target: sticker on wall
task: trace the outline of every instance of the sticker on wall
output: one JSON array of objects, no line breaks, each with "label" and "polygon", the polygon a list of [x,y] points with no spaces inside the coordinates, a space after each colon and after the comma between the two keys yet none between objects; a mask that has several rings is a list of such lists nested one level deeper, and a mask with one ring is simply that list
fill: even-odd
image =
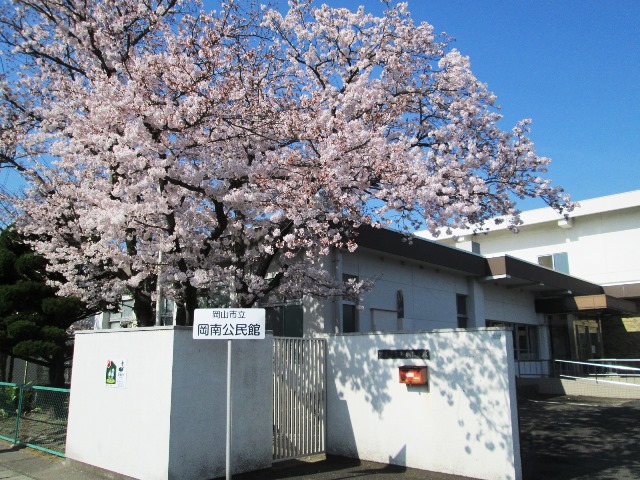
[{"label": "sticker on wall", "polygon": [[105,377],[105,383],[107,387],[122,388],[126,387],[126,360],[117,360],[119,361],[108,360],[107,363]]}]

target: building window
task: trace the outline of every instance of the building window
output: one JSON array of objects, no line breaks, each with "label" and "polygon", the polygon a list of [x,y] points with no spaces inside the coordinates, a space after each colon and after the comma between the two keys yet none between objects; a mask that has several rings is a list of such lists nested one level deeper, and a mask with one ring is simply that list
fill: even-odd
[{"label": "building window", "polygon": [[272,331],[274,336],[279,337],[303,337],[303,314],[302,297],[290,299],[284,299],[274,295],[270,295],[260,303],[260,307],[265,308],[266,317],[265,322],[265,330]]},{"label": "building window", "polygon": [[160,316],[161,324],[166,326],[167,325],[172,325],[173,323],[175,307],[175,303],[173,300],[162,297],[160,304]]},{"label": "building window", "polygon": [[459,294],[456,297],[457,319],[457,328],[468,328],[468,315],[467,304],[468,296]]},{"label": "building window", "polygon": [[116,321],[125,320],[129,320],[134,317],[133,308],[133,300],[128,299],[122,301],[119,306],[118,310],[110,313],[110,319]]},{"label": "building window", "polygon": [[518,360],[535,360],[539,358],[538,333],[538,328],[533,326],[525,325],[514,325],[514,338],[515,358]]},{"label": "building window", "polygon": [[583,317],[574,319],[574,325],[578,360],[583,361],[588,361],[595,358],[601,358],[603,353],[602,341],[600,324],[600,320],[596,317]]},{"label": "building window", "polygon": [[[342,333],[353,333],[359,331],[357,306],[355,302],[347,300],[342,300]],[[345,283],[350,280],[358,281],[358,275],[343,274],[342,279]]]},{"label": "building window", "polygon": [[355,304],[344,303],[342,307],[343,323],[343,333],[352,333],[358,331],[358,321],[357,308]]},{"label": "building window", "polygon": [[512,329],[514,349],[514,356],[516,360],[535,360],[539,359],[538,327],[535,326],[504,322],[491,321],[487,320],[486,325],[489,327],[506,327]]},{"label": "building window", "polygon": [[558,253],[538,256],[538,265],[563,273],[569,274],[569,269],[568,256],[567,252],[562,252]]},{"label": "building window", "polygon": [[122,301],[118,307],[118,311],[110,312],[109,317],[109,328],[113,329],[116,328],[123,328],[130,327],[133,323],[135,319],[135,315],[133,311],[133,300],[131,299],[122,300]]},{"label": "building window", "polygon": [[552,358],[557,359],[571,360],[571,340],[570,338],[566,314],[557,314],[555,315],[549,315],[547,319],[549,326],[549,330],[551,342],[551,346]]}]

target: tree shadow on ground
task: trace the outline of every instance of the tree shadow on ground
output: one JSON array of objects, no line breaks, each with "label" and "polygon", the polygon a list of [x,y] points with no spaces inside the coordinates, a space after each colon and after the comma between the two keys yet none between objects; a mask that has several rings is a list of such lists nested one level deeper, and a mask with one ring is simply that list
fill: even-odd
[{"label": "tree shadow on ground", "polygon": [[607,479],[630,480],[640,478],[640,431],[637,427],[640,417],[640,400],[611,402],[577,397],[527,397],[519,402],[521,441],[524,480],[546,479],[551,480],[576,480],[580,479],[601,480]]},{"label": "tree shadow on ground", "polygon": [[341,480],[351,478],[374,478],[378,480],[392,480],[400,478],[407,480],[470,480],[466,477],[458,476],[405,468],[401,466],[383,464],[338,456],[328,455],[323,455],[305,459],[292,460],[276,463],[271,469],[237,475],[233,476],[234,480],[271,480],[292,479]]}]

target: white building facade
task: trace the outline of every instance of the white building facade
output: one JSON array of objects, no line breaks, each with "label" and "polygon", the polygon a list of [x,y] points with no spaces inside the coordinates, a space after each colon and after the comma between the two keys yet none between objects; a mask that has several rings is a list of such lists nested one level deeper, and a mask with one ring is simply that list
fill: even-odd
[{"label": "white building facade", "polygon": [[[605,294],[603,287],[595,283],[527,261],[504,255],[489,257],[416,237],[411,242],[402,234],[389,230],[361,228],[357,240],[359,247],[354,253],[336,250],[321,260],[323,266],[338,278],[370,280],[374,287],[357,302],[339,298],[322,299],[309,296],[291,299],[272,299],[261,304],[267,311],[267,327],[275,336],[312,337],[321,333],[413,332],[440,329],[504,326],[512,328],[516,361],[530,363],[538,371],[545,368],[551,358],[574,359],[603,354],[600,324],[601,304],[609,311],[627,314],[636,312],[634,303],[621,301]],[[104,314],[97,323],[102,328],[117,328],[130,324],[132,312],[124,307],[121,314]],[[584,318],[572,317],[566,306],[580,301],[586,305],[580,312]],[[163,311],[164,324],[171,324],[171,314]]]},{"label": "white building facade", "polygon": [[[440,243],[459,248],[479,252],[488,257],[505,254],[600,285],[605,293],[612,298],[636,302],[640,300],[640,190],[580,201],[578,206],[564,217],[550,208],[539,209],[523,212],[521,216],[523,223],[515,234],[507,229],[506,222],[492,227],[488,232],[472,234],[468,231],[458,231],[437,238]],[[557,327],[555,338],[557,358],[568,357],[568,352],[572,347],[570,338],[560,332],[566,322],[573,323],[573,334],[583,339],[583,345],[576,346],[580,358],[604,356],[639,358],[640,351],[640,321],[632,311],[608,308],[606,304],[592,305],[588,312],[584,306],[577,305],[558,308],[562,313],[546,318],[552,327]],[[416,234],[423,238],[432,238],[426,231]]]},{"label": "white building facade", "polygon": [[[510,327],[513,332],[514,353],[519,366],[531,374],[548,374],[554,351],[564,359],[581,359],[581,350],[596,348],[595,355],[602,355],[599,315],[603,314],[599,304],[604,303],[608,311],[620,313],[636,313],[636,305],[606,295],[602,286],[507,255],[489,257],[420,239],[408,243],[402,234],[386,230],[362,229],[358,238],[359,248],[353,253],[336,251],[324,260],[324,265],[338,277],[371,280],[375,286],[357,303],[340,299],[318,299],[309,297],[278,306],[285,313],[279,317],[284,324],[271,323],[270,327],[277,335],[295,331],[301,336],[313,336],[320,332],[336,333],[367,332],[412,332],[438,329],[467,328],[491,326]],[[583,303],[582,313],[590,316],[582,321],[566,313],[566,304]],[[568,318],[577,325],[589,326],[589,346],[584,346],[584,330],[569,331],[567,324]],[[563,321],[559,329],[553,318]]]}]

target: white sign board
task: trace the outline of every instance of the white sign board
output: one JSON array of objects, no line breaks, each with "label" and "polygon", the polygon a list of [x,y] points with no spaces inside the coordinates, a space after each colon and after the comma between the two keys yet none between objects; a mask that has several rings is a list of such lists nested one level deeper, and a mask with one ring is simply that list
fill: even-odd
[{"label": "white sign board", "polygon": [[224,308],[222,309],[195,309],[194,314],[193,339],[226,340],[256,340],[265,338],[265,322],[266,316],[265,309],[259,308]]},{"label": "white sign board", "polygon": [[105,378],[105,383],[107,387],[120,388],[126,388],[126,360],[121,359],[116,361],[109,359],[107,363]]}]

